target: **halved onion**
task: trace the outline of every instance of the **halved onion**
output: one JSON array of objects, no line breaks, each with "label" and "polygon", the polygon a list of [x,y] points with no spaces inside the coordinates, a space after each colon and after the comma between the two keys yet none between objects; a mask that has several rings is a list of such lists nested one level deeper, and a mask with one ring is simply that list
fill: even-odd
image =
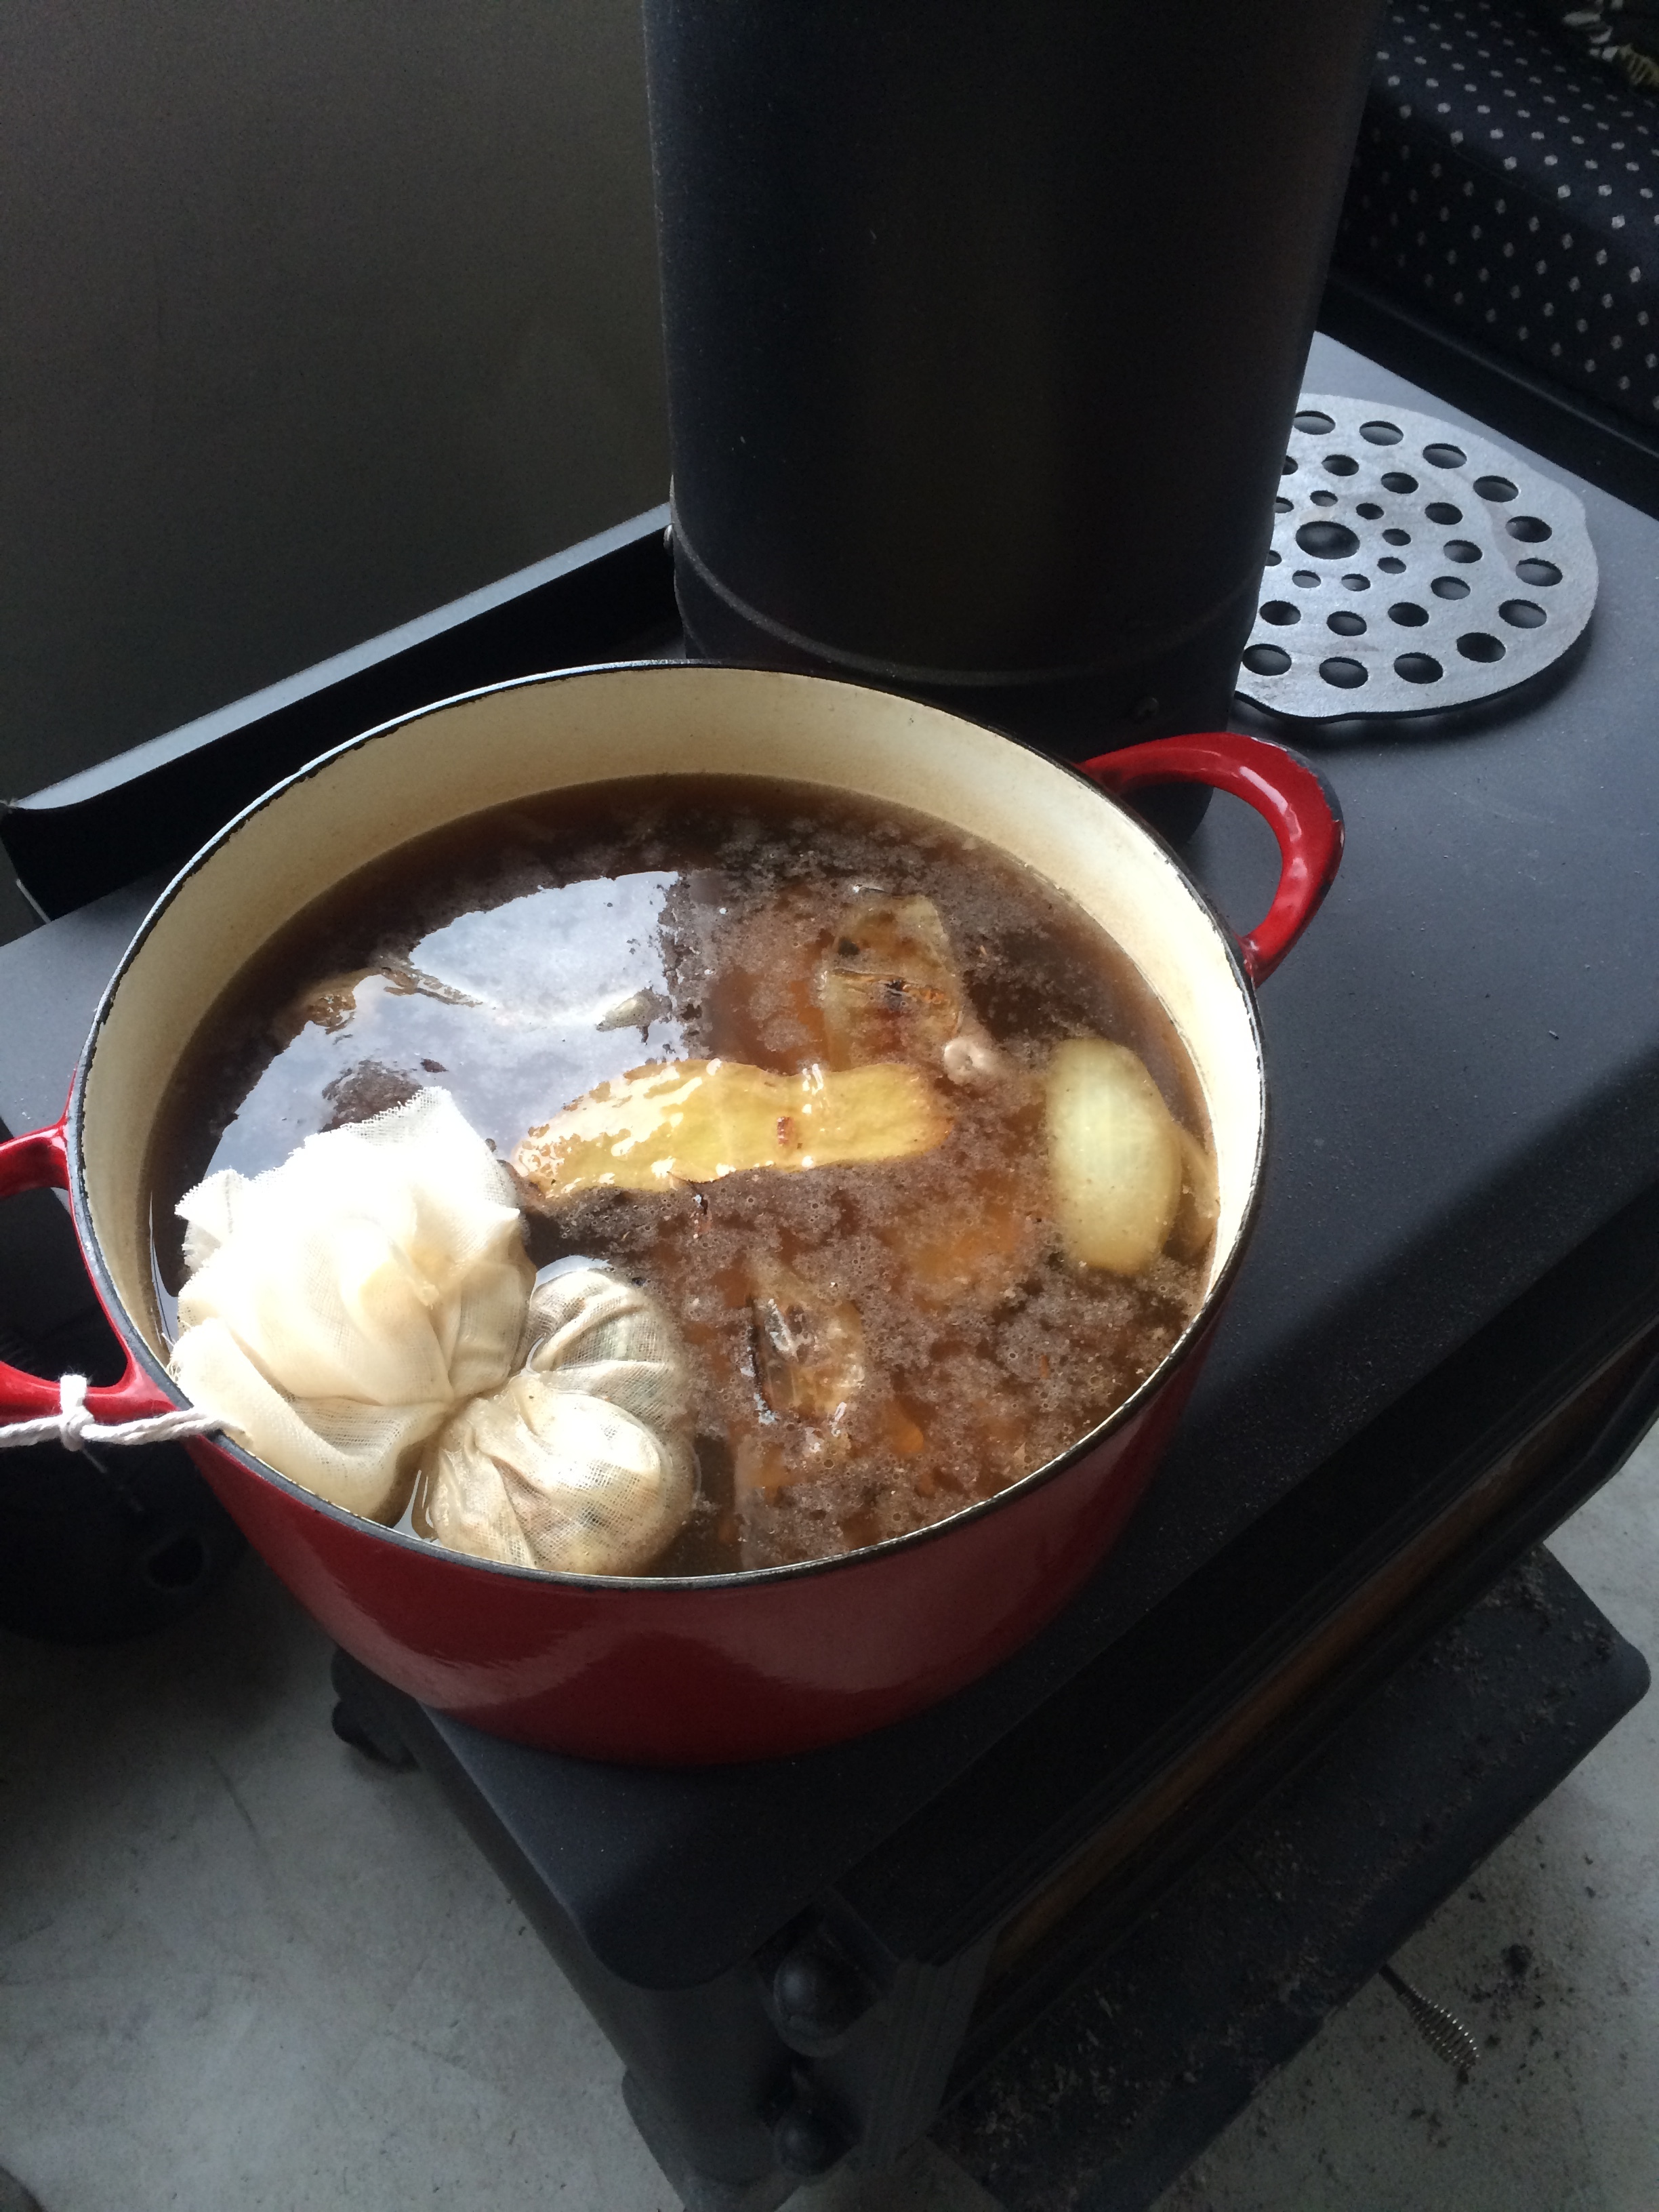
[{"label": "halved onion", "polygon": [[1170,1240],[1170,1249],[1178,1257],[1188,1261],[1200,1256],[1214,1234],[1219,1213],[1219,1190],[1215,1164],[1205,1146],[1183,1127],[1177,1127],[1183,1167],[1182,1194]]},{"label": "halved onion", "polygon": [[1066,1041],[1054,1047],[1046,1077],[1046,1123],[1049,1166],[1058,1222],[1067,1255],[1082,1264],[1127,1276],[1139,1273],[1164,1249],[1182,1204],[1185,1171],[1182,1133],[1142,1061],[1128,1047],[1087,1037]]}]

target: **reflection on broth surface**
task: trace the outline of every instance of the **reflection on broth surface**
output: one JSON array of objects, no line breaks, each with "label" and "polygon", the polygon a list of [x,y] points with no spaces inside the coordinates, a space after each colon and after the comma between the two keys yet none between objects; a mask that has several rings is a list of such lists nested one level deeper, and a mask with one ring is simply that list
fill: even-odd
[{"label": "reflection on broth surface", "polygon": [[[533,1266],[588,1260],[643,1290],[684,1346],[696,1501],[646,1571],[700,1574],[822,1557],[927,1525],[1005,1487],[1085,1435],[1158,1366],[1200,1304],[1214,1190],[1197,1083],[1178,1037],[1124,955],[1075,908],[1026,870],[938,823],[801,786],[691,776],[591,787],[480,816],[418,842],[356,875],[282,933],[237,981],[194,1041],[169,1097],[149,1173],[158,1305],[171,1336],[187,1268],[173,1206],[203,1177],[276,1169],[303,1142],[441,1089],[514,1175]],[[472,1518],[514,1529],[489,1556],[526,1559],[509,1507],[533,1452],[490,1443],[505,1498]],[[514,1383],[512,1419],[552,1434],[549,1384]],[[495,1413],[469,1419],[468,1437],[504,1434]]]}]

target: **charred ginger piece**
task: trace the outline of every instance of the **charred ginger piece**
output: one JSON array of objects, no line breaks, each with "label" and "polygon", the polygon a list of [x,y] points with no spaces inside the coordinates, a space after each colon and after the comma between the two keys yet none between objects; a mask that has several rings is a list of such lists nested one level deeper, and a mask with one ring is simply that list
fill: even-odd
[{"label": "charred ginger piece", "polygon": [[815,1068],[789,1077],[736,1061],[691,1060],[650,1065],[599,1087],[526,1135],[511,1162],[522,1183],[546,1206],[598,1187],[659,1191],[758,1169],[799,1172],[812,1167],[904,1159],[931,1151],[949,1135],[952,1118],[921,1070],[893,1063],[839,1071]]}]

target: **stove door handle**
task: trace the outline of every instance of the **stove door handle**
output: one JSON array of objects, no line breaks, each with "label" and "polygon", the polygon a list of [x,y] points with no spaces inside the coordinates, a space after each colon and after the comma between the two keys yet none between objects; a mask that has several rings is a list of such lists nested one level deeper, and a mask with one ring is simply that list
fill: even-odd
[{"label": "stove door handle", "polygon": [[[61,1123],[0,1144],[0,1198],[41,1188],[68,1190],[70,1178],[64,1125]],[[88,1411],[99,1424],[112,1425],[178,1411],[177,1407],[141,1370],[128,1349],[125,1371],[117,1383],[88,1389],[84,1400]],[[58,1383],[0,1362],[0,1425],[49,1418],[61,1410]]]},{"label": "stove door handle", "polygon": [[1340,804],[1328,782],[1314,765],[1286,747],[1248,735],[1224,732],[1172,737],[1135,745],[1079,763],[1080,772],[1120,798],[1157,785],[1198,781],[1241,799],[1260,813],[1274,834],[1281,857],[1281,878],[1263,921],[1239,940],[1243,963],[1252,983],[1259,983],[1278,966],[1313,917],[1335,877],[1343,850],[1344,833]]}]

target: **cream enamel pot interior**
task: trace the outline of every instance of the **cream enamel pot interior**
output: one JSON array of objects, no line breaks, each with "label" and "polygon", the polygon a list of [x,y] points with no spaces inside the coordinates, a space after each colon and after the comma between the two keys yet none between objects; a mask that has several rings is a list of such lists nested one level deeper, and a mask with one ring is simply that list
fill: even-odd
[{"label": "cream enamel pot interior", "polygon": [[[1251,1222],[1260,1179],[1267,1105],[1252,982],[1279,958],[1317,906],[1340,856],[1340,820],[1315,771],[1275,745],[1227,734],[1158,741],[1073,770],[941,710],[823,678],[692,664],[652,664],[579,671],[511,684],[429,708],[338,748],[255,803],[179,875],[146,921],[100,1008],[62,1126],[0,1148],[0,1191],[65,1183],[83,1254],[131,1363],[122,1382],[89,1395],[97,1418],[112,1421],[177,1406],[150,1298],[145,1164],[160,1104],[189,1039],[242,966],[289,919],[353,871],[416,836],[496,804],[600,780],[697,771],[792,778],[921,811],[1013,855],[1076,900],[1134,957],[1193,1054],[1216,1139],[1221,1213],[1205,1304],[1163,1365],[1112,1417],[1070,1451],[999,1495],[927,1530],[829,1562],[694,1580],[552,1577],[465,1559],[344,1514],[218,1437],[190,1446],[210,1483],[254,1543],[340,1645],[399,1687],[495,1733],[603,1759],[687,1764],[778,1755],[865,1731],[938,1699],[1004,1658],[1073,1595],[1124,1524],[1189,1390]],[[1201,780],[1246,797],[1274,827],[1285,867],[1270,915],[1237,945],[1166,848],[1103,788]],[[0,1419],[54,1408],[52,1385],[0,1367]]]}]

